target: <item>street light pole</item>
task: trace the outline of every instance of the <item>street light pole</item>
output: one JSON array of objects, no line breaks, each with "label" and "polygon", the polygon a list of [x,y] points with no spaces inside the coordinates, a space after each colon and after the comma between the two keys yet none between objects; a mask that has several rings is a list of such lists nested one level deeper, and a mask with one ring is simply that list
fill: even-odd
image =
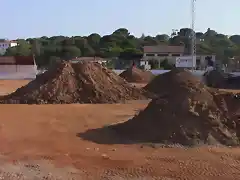
[{"label": "street light pole", "polygon": [[191,8],[191,14],[192,22],[191,27],[192,31],[191,40],[191,48],[192,64],[192,70],[194,70],[194,65],[196,65],[196,40],[195,25],[195,6],[196,0],[190,0],[192,1]]}]

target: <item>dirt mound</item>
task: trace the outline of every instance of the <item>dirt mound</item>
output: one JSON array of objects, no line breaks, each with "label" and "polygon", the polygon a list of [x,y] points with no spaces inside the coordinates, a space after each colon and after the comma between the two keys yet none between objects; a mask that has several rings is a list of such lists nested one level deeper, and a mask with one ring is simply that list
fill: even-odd
[{"label": "dirt mound", "polygon": [[[127,136],[140,142],[149,142],[169,144],[195,145],[204,144],[238,145],[239,143],[237,132],[239,125],[236,118],[232,118],[234,113],[238,108],[240,104],[238,99],[234,98],[234,95],[228,93],[222,94],[215,90],[207,87],[198,80],[189,72],[175,69],[175,70],[157,77],[153,80],[152,85],[148,85],[147,87],[156,92],[160,93],[157,99],[152,100],[149,104],[147,108],[132,119],[121,124],[113,126],[113,129],[125,136]],[[154,83],[159,81],[158,85]]]},{"label": "dirt mound", "polygon": [[240,89],[240,77],[239,76],[233,77],[235,76],[230,76],[225,80],[225,84],[224,88],[229,89]]},{"label": "dirt mound", "polygon": [[66,104],[71,103],[115,103],[120,102],[125,100],[144,99],[143,91],[135,88],[130,85],[123,79],[117,75],[113,72],[103,67],[98,63],[89,62],[73,63],[63,62],[56,65],[43,74],[38,75],[36,79],[25,86],[16,90],[17,91],[2,98],[1,102],[4,103],[39,104],[57,104],[62,103]]},{"label": "dirt mound", "polygon": [[217,71],[218,70],[214,70],[210,72],[205,76],[206,82],[206,84],[210,87],[226,89],[239,89],[240,87],[240,77],[225,73]]},{"label": "dirt mound", "polygon": [[200,79],[199,79],[191,74],[191,72],[187,70],[178,68],[175,68],[169,72],[159,75],[153,79],[150,83],[145,86],[144,89],[153,93],[157,94],[174,93],[180,94],[179,90],[180,90],[185,87],[190,89],[195,87],[197,85],[201,87],[204,87],[204,84],[201,83]]},{"label": "dirt mound", "polygon": [[154,77],[154,76],[150,71],[146,71],[139,69],[135,67],[130,67],[132,68],[129,68],[121,73],[120,76],[121,77],[128,81],[128,82],[137,83],[147,83],[151,81]]},{"label": "dirt mound", "polygon": [[224,74],[216,70],[212,70],[212,71],[208,73],[205,77],[206,77],[206,84],[211,87],[218,88],[224,88],[226,86],[224,76]]}]

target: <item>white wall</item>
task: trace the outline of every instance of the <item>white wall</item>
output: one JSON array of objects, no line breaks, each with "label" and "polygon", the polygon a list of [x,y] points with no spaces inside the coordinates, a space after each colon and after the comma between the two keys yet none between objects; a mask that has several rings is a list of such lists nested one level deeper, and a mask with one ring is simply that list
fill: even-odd
[{"label": "white wall", "polygon": [[37,71],[35,66],[31,65],[0,65],[0,79],[35,79],[36,77]]},{"label": "white wall", "polygon": [[10,44],[10,48],[11,47],[17,46],[17,42],[11,42]]},{"label": "white wall", "polygon": [[[205,71],[199,70],[195,70],[191,73],[194,75],[198,77],[204,76],[202,75],[206,72]],[[171,71],[169,70],[150,70],[153,74],[157,75],[165,73]],[[120,74],[124,71],[126,70],[115,70],[117,69],[113,70],[116,74]],[[240,76],[240,72],[232,72],[234,73],[229,73],[232,74],[234,76]]]}]

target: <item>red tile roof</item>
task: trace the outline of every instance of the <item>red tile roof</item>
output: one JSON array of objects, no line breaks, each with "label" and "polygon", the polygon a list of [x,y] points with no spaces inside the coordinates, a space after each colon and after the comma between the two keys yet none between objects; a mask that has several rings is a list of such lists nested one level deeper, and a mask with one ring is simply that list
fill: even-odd
[{"label": "red tile roof", "polygon": [[33,56],[1,56],[0,59],[0,65],[34,65],[35,61],[34,63],[34,59]]},{"label": "red tile roof", "polygon": [[17,41],[16,40],[12,40],[0,39],[0,43],[17,43]]},{"label": "red tile roof", "polygon": [[17,43],[17,41],[15,40],[11,40],[10,43]]}]

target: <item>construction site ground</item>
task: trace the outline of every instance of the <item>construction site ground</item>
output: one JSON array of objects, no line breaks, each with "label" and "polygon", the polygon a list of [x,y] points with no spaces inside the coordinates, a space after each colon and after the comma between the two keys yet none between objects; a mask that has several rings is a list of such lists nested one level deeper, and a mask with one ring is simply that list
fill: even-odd
[{"label": "construction site ground", "polygon": [[[0,179],[83,179],[139,179],[186,180],[234,180],[240,179],[240,148],[212,147],[186,148],[175,146],[166,148],[158,144],[136,144],[132,141],[127,144],[119,144],[120,137],[110,132],[98,130],[103,127],[127,120],[146,107],[149,101],[133,101],[125,104],[97,105],[82,104],[62,105],[0,105]],[[17,88],[26,84],[28,81],[5,80],[0,82],[0,94],[6,94],[12,92]]]}]

